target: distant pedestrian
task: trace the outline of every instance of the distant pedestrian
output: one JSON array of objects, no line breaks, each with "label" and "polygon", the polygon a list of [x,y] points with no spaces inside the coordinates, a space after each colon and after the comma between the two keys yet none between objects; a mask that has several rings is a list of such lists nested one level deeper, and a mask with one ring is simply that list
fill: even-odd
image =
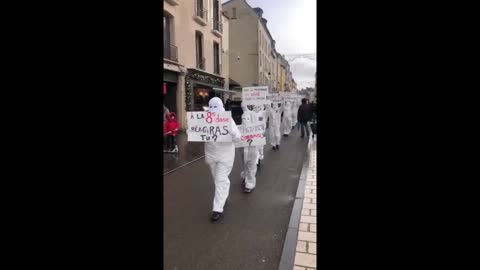
[{"label": "distant pedestrian", "polygon": [[167,137],[167,152],[176,153],[178,152],[178,147],[176,143],[176,137],[178,132],[180,128],[180,125],[177,119],[176,114],[175,112],[172,112],[168,114],[168,119],[164,127],[164,131]]},{"label": "distant pedestrian", "polygon": [[307,137],[309,137],[309,131],[308,122],[311,121],[313,114],[312,116],[312,111],[311,106],[307,103],[308,99],[302,99],[302,105],[299,107],[297,117],[300,124],[301,130],[301,138],[304,138],[305,131],[304,131],[306,128]]},{"label": "distant pedestrian", "polygon": [[227,99],[225,105],[225,110],[227,111],[231,111],[232,104],[230,99]]}]

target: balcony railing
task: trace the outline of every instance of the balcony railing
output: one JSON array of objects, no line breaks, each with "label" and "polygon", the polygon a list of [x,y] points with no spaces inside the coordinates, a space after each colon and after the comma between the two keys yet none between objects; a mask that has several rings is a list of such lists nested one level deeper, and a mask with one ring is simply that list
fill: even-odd
[{"label": "balcony railing", "polygon": [[170,60],[177,62],[178,60],[178,48],[174,45],[170,44],[166,44],[164,48],[164,58]]},{"label": "balcony railing", "polygon": [[197,57],[197,68],[203,70],[205,70],[205,65],[206,59],[204,58],[198,59]]}]

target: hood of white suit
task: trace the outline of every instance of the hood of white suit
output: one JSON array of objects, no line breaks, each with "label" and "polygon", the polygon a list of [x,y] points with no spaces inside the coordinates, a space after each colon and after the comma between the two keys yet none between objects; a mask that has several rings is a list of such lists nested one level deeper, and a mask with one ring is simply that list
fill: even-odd
[{"label": "hood of white suit", "polygon": [[207,111],[214,112],[221,112],[225,111],[223,104],[223,103],[220,98],[216,97],[210,99],[209,104],[209,110]]}]

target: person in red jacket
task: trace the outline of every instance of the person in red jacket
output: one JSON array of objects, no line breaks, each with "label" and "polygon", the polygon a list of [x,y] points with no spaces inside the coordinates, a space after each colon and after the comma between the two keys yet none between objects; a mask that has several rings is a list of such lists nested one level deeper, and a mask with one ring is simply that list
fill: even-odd
[{"label": "person in red jacket", "polygon": [[164,131],[167,136],[167,152],[171,152],[174,153],[178,152],[178,147],[176,143],[176,138],[179,128],[180,130],[180,125],[177,119],[176,112],[172,112],[168,114],[167,122],[166,122],[164,127]]}]

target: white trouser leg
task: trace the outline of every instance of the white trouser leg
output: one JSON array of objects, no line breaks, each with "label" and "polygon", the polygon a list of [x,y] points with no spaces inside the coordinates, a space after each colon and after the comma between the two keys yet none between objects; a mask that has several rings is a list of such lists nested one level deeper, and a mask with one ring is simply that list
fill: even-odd
[{"label": "white trouser leg", "polygon": [[276,136],[275,131],[276,133],[276,128],[270,125],[269,130],[269,141],[272,146],[276,146],[277,145],[276,142]]},{"label": "white trouser leg", "polygon": [[275,130],[275,134],[274,139],[275,145],[279,145],[280,143],[281,135],[280,126],[274,128]]},{"label": "white trouser leg", "polygon": [[257,168],[256,163],[257,159],[252,159],[254,160],[248,160],[245,165],[246,174],[246,178],[245,180],[246,184],[245,187],[249,189],[251,189],[255,188],[256,184],[256,176]]},{"label": "white trouser leg", "polygon": [[215,187],[215,195],[213,203],[213,212],[219,212],[223,213],[223,208],[228,197],[230,185],[230,181],[228,177],[231,172],[233,166],[227,163],[217,162],[219,163],[213,163],[209,164],[214,179]]},{"label": "white trouser leg", "polygon": [[264,146],[262,145],[263,146],[259,146],[258,151],[259,149],[259,160],[263,160],[264,156]]}]

